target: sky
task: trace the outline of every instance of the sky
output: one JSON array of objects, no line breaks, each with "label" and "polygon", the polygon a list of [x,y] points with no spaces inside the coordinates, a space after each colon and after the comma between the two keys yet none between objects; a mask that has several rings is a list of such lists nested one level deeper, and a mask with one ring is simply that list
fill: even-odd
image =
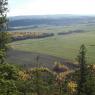
[{"label": "sky", "polygon": [[8,7],[9,9],[8,16],[13,16],[28,15],[47,15],[62,14],[69,14],[84,15],[95,15],[95,0],[9,0],[9,4]]}]

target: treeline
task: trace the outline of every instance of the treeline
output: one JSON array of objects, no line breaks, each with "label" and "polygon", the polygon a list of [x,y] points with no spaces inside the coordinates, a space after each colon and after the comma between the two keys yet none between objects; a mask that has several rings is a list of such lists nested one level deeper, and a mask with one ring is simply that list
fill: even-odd
[{"label": "treeline", "polygon": [[36,39],[49,37],[54,36],[54,33],[46,33],[32,32],[9,32],[10,36],[11,36],[11,40],[14,41],[22,40],[31,39]]},{"label": "treeline", "polygon": [[58,33],[58,35],[66,35],[74,33],[82,33],[86,31],[83,30],[71,30],[73,31],[63,32]]},{"label": "treeline", "polygon": [[[8,32],[11,37],[11,40],[14,41],[24,40],[31,39],[36,39],[43,38],[50,37],[54,36],[54,33],[48,33],[34,32]],[[74,33],[82,33],[86,31],[80,30],[71,30],[73,31],[63,32],[59,32],[58,35],[66,35]]]}]

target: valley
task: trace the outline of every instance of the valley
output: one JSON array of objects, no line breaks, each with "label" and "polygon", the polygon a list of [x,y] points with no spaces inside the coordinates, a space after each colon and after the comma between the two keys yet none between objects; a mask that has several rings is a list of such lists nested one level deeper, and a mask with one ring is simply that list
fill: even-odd
[{"label": "valley", "polygon": [[[71,62],[76,63],[76,59],[79,51],[79,47],[83,44],[85,44],[85,45],[87,49],[87,60],[88,64],[94,64],[95,62],[94,58],[95,54],[95,50],[94,52],[95,46],[94,48],[95,43],[94,38],[95,40],[95,24],[88,23],[86,24],[78,23],[80,24],[74,24],[62,26],[44,26],[32,29],[31,28],[29,29],[13,30],[13,32],[24,32],[39,33],[37,32],[42,33],[53,33],[54,35],[55,36],[45,38],[37,39],[30,39],[18,41],[13,42],[10,44],[12,48],[12,49],[17,50],[29,52],[33,53],[32,52],[43,54],[59,57],[70,60]],[[59,33],[63,33],[62,35],[58,35]],[[78,33],[75,31],[79,31],[79,32]],[[65,33],[66,35],[63,34]],[[82,30],[80,31],[78,30]],[[74,34],[73,32],[74,30]]]}]

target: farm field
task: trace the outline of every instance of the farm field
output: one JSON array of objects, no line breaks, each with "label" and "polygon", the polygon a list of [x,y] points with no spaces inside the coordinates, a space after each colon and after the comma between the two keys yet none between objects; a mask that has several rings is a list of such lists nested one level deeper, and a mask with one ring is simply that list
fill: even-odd
[{"label": "farm field", "polygon": [[[90,64],[94,64],[95,62],[95,39],[94,41],[95,37],[95,30],[94,25],[91,25],[89,26],[85,24],[83,25],[79,24],[81,25],[64,26],[62,29],[62,26],[59,26],[55,28],[56,27],[43,27],[39,29],[40,28],[36,29],[32,29],[28,32],[32,31],[31,32],[39,31],[40,33],[40,31],[47,32],[51,32],[56,34],[55,36],[46,38],[38,39],[33,39],[18,41],[11,43],[11,47],[16,50],[18,50],[30,52],[34,52],[39,53],[46,54],[59,57],[63,58],[68,59],[75,62],[76,57],[78,53],[79,49],[82,44],[86,44],[85,45],[87,49],[87,62]],[[66,35],[57,35],[58,32],[66,32],[71,30],[75,30],[78,29],[85,30],[85,32],[81,33],[74,33]],[[26,31],[28,31],[27,29]]]}]

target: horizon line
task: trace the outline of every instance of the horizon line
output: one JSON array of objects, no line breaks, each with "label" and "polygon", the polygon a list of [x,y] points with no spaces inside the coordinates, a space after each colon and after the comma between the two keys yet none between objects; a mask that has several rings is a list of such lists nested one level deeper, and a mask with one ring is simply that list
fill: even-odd
[{"label": "horizon line", "polygon": [[13,17],[26,16],[47,16],[60,15],[66,15],[79,16],[95,16],[95,14],[30,14],[26,15],[10,15],[12,16],[8,15],[6,16],[9,17]]}]

